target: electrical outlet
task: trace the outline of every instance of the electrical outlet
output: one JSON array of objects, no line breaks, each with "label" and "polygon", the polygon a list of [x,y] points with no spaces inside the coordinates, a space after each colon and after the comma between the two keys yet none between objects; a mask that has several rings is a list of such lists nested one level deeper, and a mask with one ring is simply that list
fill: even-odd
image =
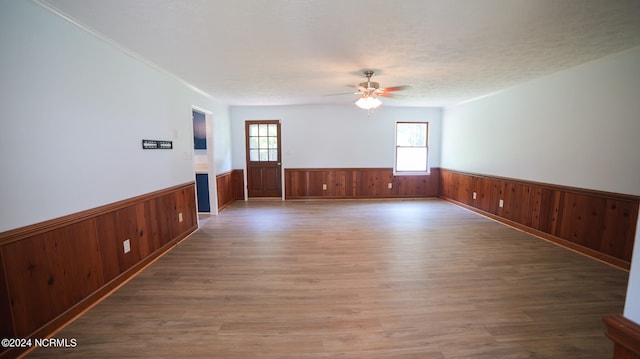
[{"label": "electrical outlet", "polygon": [[130,241],[131,240],[127,239],[123,241],[123,245],[124,251],[125,254],[130,252],[131,248],[130,245]]},{"label": "electrical outlet", "polygon": [[477,199],[477,193],[475,192],[473,192],[473,198],[474,200]]},{"label": "electrical outlet", "polygon": [[388,188],[391,189],[392,189],[392,183],[388,183]]},{"label": "electrical outlet", "polygon": [[504,205],[504,202],[501,198],[499,201],[499,206],[501,209]]},{"label": "electrical outlet", "polygon": [[322,188],[323,190],[327,190],[327,184],[323,184]]},{"label": "electrical outlet", "polygon": [[183,216],[181,211],[178,216],[179,222],[183,222]]}]

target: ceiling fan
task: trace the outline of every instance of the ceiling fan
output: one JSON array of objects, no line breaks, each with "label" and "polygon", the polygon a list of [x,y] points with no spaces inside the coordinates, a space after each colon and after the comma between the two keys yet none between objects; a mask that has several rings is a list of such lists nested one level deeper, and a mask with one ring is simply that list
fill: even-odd
[{"label": "ceiling fan", "polygon": [[363,82],[356,86],[357,92],[354,93],[361,96],[354,103],[359,107],[371,111],[381,105],[382,103],[378,97],[393,97],[393,92],[406,89],[409,86],[397,86],[384,88],[380,88],[378,82],[371,81],[371,77],[376,73],[371,70],[364,70],[363,72],[368,81]]}]

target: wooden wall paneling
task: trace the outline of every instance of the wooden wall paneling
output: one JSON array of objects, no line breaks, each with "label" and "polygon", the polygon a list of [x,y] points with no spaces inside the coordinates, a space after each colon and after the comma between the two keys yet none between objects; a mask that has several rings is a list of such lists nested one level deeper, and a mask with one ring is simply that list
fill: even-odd
[{"label": "wooden wall paneling", "polygon": [[502,214],[504,217],[508,219],[524,225],[530,227],[532,222],[531,219],[533,216],[533,201],[534,203],[536,198],[532,199],[532,195],[531,186],[515,182],[510,182],[505,184],[504,199],[504,208]]},{"label": "wooden wall paneling", "polygon": [[122,252],[122,244],[119,243],[121,237],[118,232],[120,232],[117,226],[118,220],[115,211],[107,213],[96,218],[97,235],[100,249],[101,261],[103,277],[106,282],[110,281],[119,275],[122,271],[119,262],[120,252]]},{"label": "wooden wall paneling", "polygon": [[423,175],[393,176],[392,179],[393,188],[391,192],[393,196],[404,197],[419,197],[438,196],[438,189],[437,174],[432,174],[430,175]]},{"label": "wooden wall paneling", "polygon": [[[449,192],[447,186],[450,182],[448,178],[449,176],[449,172],[447,171],[440,171],[439,176],[438,191],[438,195],[442,197],[445,197],[452,198],[446,194],[450,193]],[[444,180],[443,177],[447,177],[447,179],[448,180]]]},{"label": "wooden wall paneling", "polygon": [[11,300],[11,309],[14,319],[15,337],[25,337],[43,324],[54,318],[56,314],[54,307],[54,303],[48,300],[50,288],[49,279],[54,271],[48,260],[45,245],[52,240],[52,233],[44,233],[21,241],[12,243],[3,247],[3,252],[5,259],[6,275],[8,279],[8,288]]},{"label": "wooden wall paneling", "polygon": [[612,340],[614,344],[614,348],[613,359],[640,359],[640,325],[620,315],[616,315],[603,318],[603,319],[607,329],[606,336]]},{"label": "wooden wall paneling", "polygon": [[321,197],[325,195],[325,191],[323,189],[323,184],[325,184],[325,171],[320,171],[310,170],[306,172],[306,186],[305,196],[310,197]]},{"label": "wooden wall paneling", "polygon": [[221,211],[237,200],[244,201],[244,175],[242,170],[233,170],[226,173],[220,174],[216,176],[216,189],[218,196],[218,210]]},{"label": "wooden wall paneling", "polygon": [[457,195],[460,201],[461,202],[467,205],[473,205],[473,199],[472,195],[474,191],[474,176],[468,176],[458,175],[458,193]]},{"label": "wooden wall paneling", "polygon": [[504,198],[505,188],[505,182],[500,180],[495,179],[491,179],[491,188],[489,204],[488,211],[493,214],[500,215],[502,214],[502,209],[504,208],[499,207],[499,200]]},{"label": "wooden wall paneling", "polygon": [[[334,197],[332,198],[338,197],[338,185],[339,185],[337,177],[337,170],[327,170],[325,171],[321,171],[320,173],[322,177],[321,182],[320,188],[322,191],[322,195],[326,197]],[[325,185],[326,186],[326,190],[323,189]]]},{"label": "wooden wall paneling", "polygon": [[195,189],[188,187],[182,189],[175,193],[178,199],[177,204],[177,208],[176,213],[182,213],[182,222],[178,221],[179,223],[179,230],[175,237],[176,237],[191,229],[193,226],[197,226],[198,221],[197,218],[197,209],[192,199],[196,196]]},{"label": "wooden wall paneling", "polygon": [[536,190],[536,196],[538,203],[538,209],[535,215],[536,217],[531,221],[534,228],[543,232],[550,234],[552,233],[552,223],[554,215],[554,199],[555,191],[549,188],[537,187]]},{"label": "wooden wall paneling", "polygon": [[217,203],[217,207],[219,210],[227,206],[234,201],[233,193],[232,174],[231,172],[227,172],[216,176]]},{"label": "wooden wall paneling", "polygon": [[179,220],[179,216],[178,215],[181,209],[179,206],[179,199],[180,201],[179,191],[174,193],[170,193],[165,195],[168,204],[164,212],[168,221],[169,233],[166,243],[170,242],[174,238],[178,236],[181,232],[182,224]]},{"label": "wooden wall paneling", "polygon": [[562,218],[563,214],[561,210],[564,206],[564,191],[554,190],[553,192],[553,196],[552,213],[550,233],[556,237],[560,237],[559,232],[560,234],[560,223],[562,223]]},{"label": "wooden wall paneling", "polygon": [[[517,180],[480,175],[462,173],[441,168],[440,182],[441,196],[500,219],[508,223],[565,246],[625,269],[629,269],[635,235],[640,198],[633,196]],[[474,189],[478,195],[476,201],[469,201]],[[504,208],[497,207],[500,199],[504,199]],[[490,187],[490,196],[487,202],[486,191]]]},{"label": "wooden wall paneling", "polygon": [[446,197],[457,201],[457,177],[455,173],[448,171],[441,171],[441,184],[440,186],[444,192],[440,194]]},{"label": "wooden wall paneling", "polygon": [[165,194],[165,195],[158,197],[153,200],[154,212],[157,217],[158,221],[157,223],[159,227],[158,233],[159,235],[160,243],[161,247],[170,242],[173,232],[171,224],[170,213],[172,207],[170,201],[169,196]]},{"label": "wooden wall paneling", "polygon": [[530,208],[529,215],[527,219],[528,226],[537,229],[539,228],[540,216],[542,209],[542,189],[537,186],[529,186],[530,197],[529,208]]},{"label": "wooden wall paneling", "polygon": [[232,178],[233,198],[236,200],[244,200],[244,187],[245,189],[244,180],[244,171],[242,170],[236,169],[232,171]]},{"label": "wooden wall paneling", "polygon": [[454,174],[454,180],[456,184],[455,195],[459,202],[463,203],[468,205],[470,202],[470,198],[469,200],[470,195],[469,191],[472,178],[469,176],[465,176],[458,174]]},{"label": "wooden wall paneling", "polygon": [[[43,222],[0,233],[0,333],[3,337],[44,338],[72,319],[108,293],[197,228],[197,224],[194,183],[188,183],[159,191]],[[6,350],[0,352],[0,357],[15,357],[25,350]],[[125,255],[122,244],[123,238],[130,238],[131,252]],[[183,222],[178,221],[178,211],[183,212]]]},{"label": "wooden wall paneling", "polygon": [[526,185],[522,185],[520,188],[522,192],[522,200],[520,206],[520,222],[526,226],[533,228],[533,221],[540,209],[539,204],[538,192],[536,190],[537,186]]},{"label": "wooden wall paneling", "polygon": [[297,170],[285,169],[285,198],[296,198],[303,197],[307,191],[307,173],[301,170]]},{"label": "wooden wall paneling", "polygon": [[141,203],[137,204],[136,209],[138,229],[138,235],[140,243],[141,256],[144,258],[159,249],[162,245],[161,236],[161,218],[158,212],[157,199],[149,199]]},{"label": "wooden wall paneling", "polygon": [[520,218],[520,205],[523,198],[522,194],[522,190],[518,184],[513,182],[509,182],[505,184],[504,198],[502,216],[507,219],[519,222]]},{"label": "wooden wall paneling", "polygon": [[638,207],[633,205],[631,202],[612,199],[607,199],[605,203],[604,216],[604,223],[600,250],[615,257],[623,259],[627,261],[631,261],[635,231],[637,231],[635,218],[638,216]]},{"label": "wooden wall paneling", "polygon": [[388,169],[355,169],[356,197],[370,198],[371,197],[390,197],[392,189],[388,189],[388,183],[392,183],[392,170]]},{"label": "wooden wall paneling", "polygon": [[43,325],[56,317],[102,286],[105,282],[102,276],[101,261],[96,234],[95,220],[91,219],[23,240],[6,245],[3,249],[16,332],[16,336],[25,337]]},{"label": "wooden wall paneling", "polygon": [[284,190],[285,196],[288,199],[294,197],[296,193],[297,192],[295,187],[298,183],[299,182],[295,180],[296,176],[296,172],[285,168],[284,170],[285,182]]},{"label": "wooden wall paneling", "polygon": [[431,197],[436,197],[439,195],[440,179],[440,169],[438,168],[431,168],[431,174],[427,177],[427,181],[426,196]]},{"label": "wooden wall paneling", "polygon": [[[5,272],[4,257],[2,248],[0,248],[0,324],[0,338],[16,338],[15,334],[14,323],[10,308],[10,301]],[[1,353],[4,348],[0,348]]]},{"label": "wooden wall paneling", "polygon": [[457,181],[454,173],[450,171],[446,171],[440,170],[440,194],[441,196],[455,200],[457,200],[456,195]]},{"label": "wooden wall paneling", "polygon": [[339,170],[340,176],[344,177],[345,197],[356,198],[357,194],[357,173],[353,170],[343,169]]},{"label": "wooden wall paneling", "polygon": [[[433,197],[438,196],[440,184],[438,169],[432,169],[432,174],[428,176],[417,176],[413,175],[405,176],[394,176],[392,168],[323,168],[321,169],[285,169],[286,198],[290,199],[301,198],[381,198],[404,197]],[[326,183],[327,189],[322,189]],[[390,182],[393,188],[388,187]]]},{"label": "wooden wall paneling", "polygon": [[492,182],[490,179],[483,177],[476,177],[474,185],[474,190],[476,193],[476,198],[473,202],[474,207],[481,209],[488,212],[491,207],[491,200]]},{"label": "wooden wall paneling", "polygon": [[[105,282],[111,280],[141,260],[143,257],[141,253],[141,247],[147,247],[147,244],[141,244],[138,235],[137,214],[135,205],[133,205],[96,217],[97,236],[99,245],[102,264],[102,271]],[[129,239],[130,252],[124,254],[124,241]]]},{"label": "wooden wall paneling", "polygon": [[368,170],[354,170],[354,179],[355,183],[354,194],[355,197],[370,197],[375,196],[376,192],[376,177]]},{"label": "wooden wall paneling", "polygon": [[391,192],[393,196],[406,197],[414,197],[423,196],[426,191],[426,181],[422,178],[417,177],[419,176],[395,176],[392,180],[392,190]]},{"label": "wooden wall paneling", "polygon": [[599,250],[600,248],[600,240],[602,235],[604,224],[604,210],[606,199],[569,192],[565,194],[564,206],[561,209],[563,214],[559,235],[562,238],[589,248]]},{"label": "wooden wall paneling", "polygon": [[337,197],[347,197],[347,189],[348,187],[352,193],[350,178],[351,180],[352,176],[348,175],[346,170],[337,170],[334,171],[335,175],[334,190],[334,195]]}]

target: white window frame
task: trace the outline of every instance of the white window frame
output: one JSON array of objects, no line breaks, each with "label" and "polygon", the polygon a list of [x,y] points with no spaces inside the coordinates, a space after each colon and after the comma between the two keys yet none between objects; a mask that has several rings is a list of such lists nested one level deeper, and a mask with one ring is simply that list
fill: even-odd
[{"label": "white window frame", "polygon": [[[394,161],[393,172],[394,176],[417,175],[430,175],[429,154],[429,122],[425,121],[396,121],[394,124]],[[426,157],[426,171],[397,171],[398,146],[399,147],[397,142],[398,138],[398,133],[397,135],[398,128],[398,124],[402,124],[405,123],[417,123],[426,125],[426,145],[425,147],[427,156]]]}]

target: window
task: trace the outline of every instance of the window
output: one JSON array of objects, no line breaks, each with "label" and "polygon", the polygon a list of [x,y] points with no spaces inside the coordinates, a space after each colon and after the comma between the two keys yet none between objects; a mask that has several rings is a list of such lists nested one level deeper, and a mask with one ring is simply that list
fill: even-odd
[{"label": "window", "polygon": [[395,152],[395,159],[394,174],[428,174],[429,170],[428,163],[428,122],[396,122],[396,132],[395,141],[396,145]]},{"label": "window", "polygon": [[266,162],[267,161],[279,161],[278,154],[278,125],[274,123],[262,123],[258,124],[249,124],[248,130],[249,146],[249,155],[250,161]]}]

